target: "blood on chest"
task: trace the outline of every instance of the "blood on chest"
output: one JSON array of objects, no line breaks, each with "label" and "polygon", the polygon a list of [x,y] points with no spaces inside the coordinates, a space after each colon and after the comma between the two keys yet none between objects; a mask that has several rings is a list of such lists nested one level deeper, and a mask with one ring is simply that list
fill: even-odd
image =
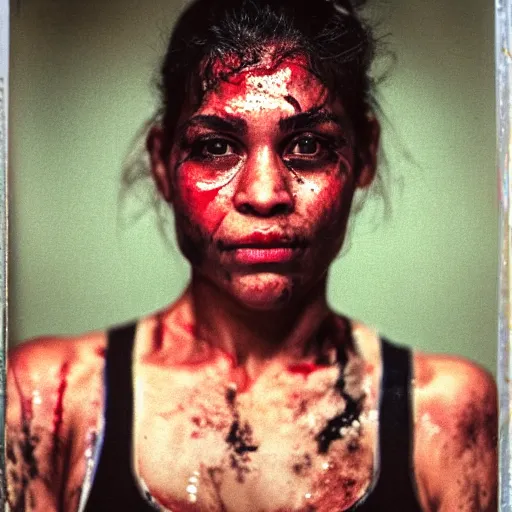
[{"label": "blood on chest", "polygon": [[[317,371],[277,373],[271,378],[253,383],[249,390],[242,392],[232,384],[212,375],[202,380],[191,380],[185,385],[167,381],[167,387],[140,387],[137,393],[135,439],[136,469],[138,475],[155,499],[166,508],[174,510],[211,510],[234,510],[241,512],[257,509],[271,511],[288,510],[324,510],[320,504],[329,502],[327,495],[337,492],[337,502],[348,504],[357,501],[371,481],[373,466],[373,434],[356,429],[334,440],[326,453],[319,453],[317,436],[331,419],[346,408],[344,399],[334,385],[337,375],[335,368]],[[334,482],[343,491],[333,491]]]}]

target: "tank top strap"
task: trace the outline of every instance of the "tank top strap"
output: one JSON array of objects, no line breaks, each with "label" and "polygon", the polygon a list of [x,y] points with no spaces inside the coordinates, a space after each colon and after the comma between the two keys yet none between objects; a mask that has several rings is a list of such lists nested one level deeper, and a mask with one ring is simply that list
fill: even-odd
[{"label": "tank top strap", "polygon": [[414,475],[413,456],[414,424],[413,420],[412,365],[412,358],[410,349],[393,344],[385,339],[381,339],[383,373],[381,395],[379,410],[379,462],[378,469],[379,473],[375,484],[368,497],[355,509],[359,512],[381,511],[390,509],[411,512],[422,512],[417,496],[417,489]]},{"label": "tank top strap", "polygon": [[84,512],[104,512],[116,510],[143,512],[155,510],[143,497],[136,483],[132,467],[133,392],[132,363],[136,324],[129,324],[109,330],[105,366],[105,403],[103,429],[101,444],[98,448],[99,454]]}]

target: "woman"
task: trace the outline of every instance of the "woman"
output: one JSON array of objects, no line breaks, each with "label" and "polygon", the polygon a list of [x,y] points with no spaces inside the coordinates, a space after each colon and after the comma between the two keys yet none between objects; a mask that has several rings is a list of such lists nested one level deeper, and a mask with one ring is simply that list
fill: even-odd
[{"label": "woman", "polygon": [[7,441],[8,496],[12,510],[316,511],[367,510],[483,511],[496,509],[496,391],[491,378],[477,366],[457,358],[408,352],[381,339],[370,329],[333,312],[326,302],[327,269],[342,246],[355,190],[368,188],[376,178],[380,128],[372,103],[369,71],[374,47],[372,36],[348,1],[302,4],[288,0],[199,0],[189,7],[176,25],[162,69],[162,113],[148,134],[147,149],[156,186],[174,212],[180,249],[193,267],[190,285],[176,303],[131,325],[69,339],[38,339],[12,352],[9,363]]}]

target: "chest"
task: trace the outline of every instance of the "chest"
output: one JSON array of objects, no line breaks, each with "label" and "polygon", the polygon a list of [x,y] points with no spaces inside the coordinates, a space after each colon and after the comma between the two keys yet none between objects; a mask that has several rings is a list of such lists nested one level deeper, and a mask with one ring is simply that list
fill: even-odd
[{"label": "chest", "polygon": [[360,376],[349,382],[341,369],[334,365],[311,373],[272,371],[258,379],[247,391],[239,392],[222,373],[212,368],[196,373],[182,371],[164,372],[160,369],[149,369],[139,372],[135,385],[134,465],[139,484],[165,510],[181,511],[196,510],[221,511],[338,511],[347,509],[364,495],[374,477],[377,432],[376,403],[373,382]]}]

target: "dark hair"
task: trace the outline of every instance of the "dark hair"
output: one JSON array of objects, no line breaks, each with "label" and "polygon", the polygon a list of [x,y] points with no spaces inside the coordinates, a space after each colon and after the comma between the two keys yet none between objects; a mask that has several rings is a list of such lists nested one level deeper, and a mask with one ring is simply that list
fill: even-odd
[{"label": "dark hair", "polygon": [[[350,0],[319,0],[312,2],[293,0],[196,0],[183,12],[174,29],[161,69],[161,121],[164,133],[163,157],[167,156],[173,141],[173,134],[184,103],[192,97],[199,105],[204,94],[204,83],[207,90],[215,86],[216,82],[259,62],[272,47],[272,59],[277,64],[285,58],[299,54],[307,59],[309,69],[326,87],[329,93],[339,98],[353,123],[357,142],[364,146],[368,139],[368,113],[373,110],[372,83],[369,72],[374,55],[375,42],[371,31],[360,18]],[[228,72],[221,74],[213,72],[219,61]]]}]

